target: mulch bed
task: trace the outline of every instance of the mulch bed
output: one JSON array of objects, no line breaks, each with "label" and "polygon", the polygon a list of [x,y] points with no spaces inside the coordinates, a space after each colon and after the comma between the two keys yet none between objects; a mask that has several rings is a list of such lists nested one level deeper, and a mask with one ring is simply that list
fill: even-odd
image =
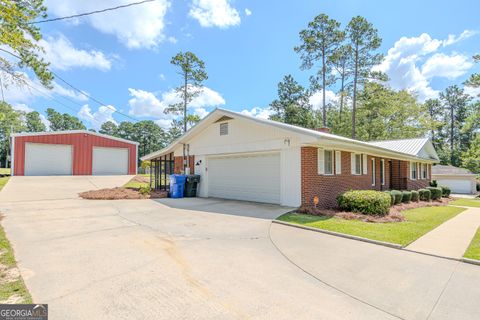
[{"label": "mulch bed", "polygon": [[315,215],[341,218],[347,220],[359,220],[364,222],[381,223],[400,222],[405,221],[405,217],[401,213],[401,211],[423,207],[438,206],[445,206],[453,199],[443,198],[440,200],[436,200],[429,202],[421,201],[417,202],[403,203],[391,207],[389,213],[384,216],[367,215],[359,213],[342,211],[338,209],[321,209],[308,206],[302,206],[296,211],[299,213]]},{"label": "mulch bed", "polygon": [[115,188],[110,188],[95,190],[88,191],[80,193],[79,196],[84,199],[95,200],[110,200],[133,199],[143,199],[166,198],[169,194],[165,191],[153,191],[148,195],[143,195],[135,189],[127,188],[117,187]]}]

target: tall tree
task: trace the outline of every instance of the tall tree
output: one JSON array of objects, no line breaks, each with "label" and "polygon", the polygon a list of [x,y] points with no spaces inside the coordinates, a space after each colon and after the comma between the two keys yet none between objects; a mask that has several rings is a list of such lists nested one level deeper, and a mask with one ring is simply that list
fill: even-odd
[{"label": "tall tree", "polygon": [[344,108],[344,103],[345,99],[348,94],[349,83],[349,79],[352,73],[351,66],[352,52],[352,48],[348,43],[339,47],[329,58],[337,74],[337,77],[340,82],[340,88],[339,93],[340,97],[339,116],[340,123],[342,120],[342,116]]},{"label": "tall tree", "polygon": [[111,121],[105,121],[101,126],[99,133],[105,134],[113,136],[116,136],[118,128],[116,123],[115,123]]},{"label": "tall tree", "polygon": [[468,109],[467,111],[468,104],[471,99],[469,95],[464,93],[464,90],[457,86],[453,85],[446,88],[445,91],[440,93],[440,99],[443,103],[448,115],[448,122],[450,131],[449,134],[450,156],[450,163],[456,166],[460,165],[459,153],[461,150],[457,144],[463,140],[461,136],[461,131],[466,119],[468,116]]},{"label": "tall tree", "polygon": [[62,114],[51,108],[48,108],[46,111],[48,121],[50,122],[50,129],[53,131],[76,130],[85,130],[86,128],[82,121],[76,117],[66,113]]},{"label": "tall tree", "polygon": [[139,148],[139,156],[141,157],[145,155],[155,151],[161,149],[165,146],[165,131],[152,120],[142,120],[144,121],[139,121],[133,124],[133,134],[134,136],[133,141],[136,141],[140,143]]},{"label": "tall tree", "polygon": [[368,79],[374,77],[381,77],[382,75],[370,72],[372,67],[380,63],[383,58],[383,55],[375,52],[380,46],[382,41],[373,25],[364,18],[365,17],[357,16],[352,18],[346,29],[346,35],[352,49],[353,57],[352,61],[353,77],[352,118],[352,138],[356,139],[356,111],[358,86]]},{"label": "tall tree", "polygon": [[167,132],[166,137],[166,141],[168,145],[177,139],[182,135],[182,131],[183,125],[182,121],[176,120],[172,120],[169,130]]},{"label": "tall tree", "polygon": [[183,112],[183,132],[187,132],[187,114],[188,104],[197,96],[201,93],[203,80],[207,80],[208,76],[205,70],[205,63],[197,57],[193,52],[181,52],[172,58],[171,64],[180,68],[178,72],[182,78],[183,84],[175,89],[181,100],[181,102],[169,105],[165,110],[165,113],[182,114]]},{"label": "tall tree", "polygon": [[273,120],[279,121],[308,128],[312,128],[316,126],[316,123],[312,108],[309,102],[309,96],[307,90],[302,86],[290,75],[286,75],[280,83],[278,83],[278,98],[273,101],[270,105],[270,107],[274,113],[269,117]]},{"label": "tall tree", "polygon": [[[480,86],[480,73],[475,73],[470,76],[470,77],[465,83],[466,86],[474,87],[475,88],[479,88]],[[474,61],[478,63],[479,61],[480,63],[480,54],[477,54],[473,56]]]},{"label": "tall tree", "polygon": [[27,113],[25,116],[26,127],[28,132],[43,132],[47,129],[45,125],[41,120],[39,112],[35,111],[34,111]]},{"label": "tall tree", "polygon": [[[42,38],[39,27],[30,23],[39,17],[46,17],[46,8],[43,4],[43,0],[24,0],[20,1],[8,0],[2,0],[0,7],[0,42],[1,50],[19,58],[18,60],[9,60],[4,55],[0,56],[0,69],[12,75],[16,67],[22,68],[25,67],[32,70],[43,85],[49,87],[53,77],[52,73],[48,69],[48,64],[39,55],[44,49],[36,43]],[[21,77],[8,77],[13,82],[19,82]]]},{"label": "tall tree", "polygon": [[8,167],[7,157],[10,151],[10,139],[11,133],[24,131],[26,129],[22,119],[23,114],[19,111],[15,110],[7,103],[0,101],[0,115],[2,115],[0,118],[0,168],[4,165]]},{"label": "tall tree", "polygon": [[320,69],[317,73],[317,76],[311,77],[312,87],[315,89],[320,88],[322,91],[322,123],[325,128],[327,124],[326,87],[332,82],[332,79],[327,79],[331,69],[331,61],[329,58],[336,50],[344,38],[344,33],[339,29],[340,24],[337,20],[331,19],[325,14],[321,14],[315,17],[313,21],[309,22],[308,27],[300,32],[301,45],[294,48],[294,50],[301,55],[302,62],[301,69],[311,69],[318,62],[320,62]]},{"label": "tall tree", "polygon": [[440,140],[439,132],[445,124],[443,120],[444,116],[444,110],[442,105],[439,99],[429,99],[425,101],[424,105],[428,113],[429,119],[430,132],[430,136],[435,147],[439,149],[442,148]]}]

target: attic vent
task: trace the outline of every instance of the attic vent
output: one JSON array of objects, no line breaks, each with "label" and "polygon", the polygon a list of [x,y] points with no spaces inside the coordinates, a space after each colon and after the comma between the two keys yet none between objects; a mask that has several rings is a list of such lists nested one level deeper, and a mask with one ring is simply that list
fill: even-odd
[{"label": "attic vent", "polygon": [[228,123],[220,123],[220,133],[221,137],[223,135],[228,135]]}]

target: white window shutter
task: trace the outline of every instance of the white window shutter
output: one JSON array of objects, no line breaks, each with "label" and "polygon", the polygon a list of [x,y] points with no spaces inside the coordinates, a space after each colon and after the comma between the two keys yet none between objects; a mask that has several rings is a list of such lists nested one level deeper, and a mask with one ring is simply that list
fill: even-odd
[{"label": "white window shutter", "polygon": [[351,153],[351,174],[355,174],[355,154],[353,153]]},{"label": "white window shutter", "polygon": [[368,172],[368,167],[367,154],[363,154],[363,173],[365,176]]},{"label": "white window shutter", "polygon": [[413,167],[415,164],[414,162],[410,162],[409,169],[410,167],[410,179],[413,180]]},{"label": "white window shutter", "polygon": [[318,148],[317,151],[318,157],[318,174],[322,174],[323,175],[325,171],[324,168],[324,150],[320,148]]},{"label": "white window shutter", "polygon": [[335,151],[335,173],[337,174],[341,174],[341,151]]}]

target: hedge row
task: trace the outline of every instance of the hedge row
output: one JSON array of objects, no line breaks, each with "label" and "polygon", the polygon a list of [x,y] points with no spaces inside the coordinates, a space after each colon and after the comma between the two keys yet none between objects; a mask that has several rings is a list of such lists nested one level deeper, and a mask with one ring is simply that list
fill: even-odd
[{"label": "hedge row", "polygon": [[337,200],[339,207],[343,210],[360,213],[372,215],[386,215],[389,211],[391,203],[391,196],[383,192],[371,190],[352,190],[344,193],[338,196]]}]

